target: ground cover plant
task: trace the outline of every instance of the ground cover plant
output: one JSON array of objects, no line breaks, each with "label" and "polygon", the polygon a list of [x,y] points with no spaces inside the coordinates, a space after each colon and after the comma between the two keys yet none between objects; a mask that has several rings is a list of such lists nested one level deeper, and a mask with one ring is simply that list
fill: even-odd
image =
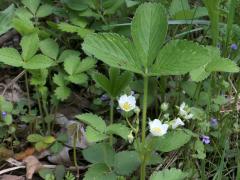
[{"label": "ground cover plant", "polygon": [[65,179],[104,180],[144,179],[157,180],[213,179],[219,180],[226,179],[236,180],[240,179],[239,120],[239,40],[239,12],[240,2],[236,0],[193,1],[189,0],[91,0],[87,1],[67,0],[54,1],[44,0],[3,0],[1,4],[0,21],[0,94],[0,160],[1,164],[0,175],[2,179],[35,179],[58,180]]}]

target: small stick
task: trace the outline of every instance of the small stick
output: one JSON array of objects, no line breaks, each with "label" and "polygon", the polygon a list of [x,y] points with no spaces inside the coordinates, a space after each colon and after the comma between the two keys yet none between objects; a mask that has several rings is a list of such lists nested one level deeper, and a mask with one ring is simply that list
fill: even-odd
[{"label": "small stick", "polygon": [[19,74],[6,85],[1,95],[2,96],[3,96],[8,88],[17,81],[19,80],[17,79],[19,79],[24,75],[25,71],[23,71]]}]

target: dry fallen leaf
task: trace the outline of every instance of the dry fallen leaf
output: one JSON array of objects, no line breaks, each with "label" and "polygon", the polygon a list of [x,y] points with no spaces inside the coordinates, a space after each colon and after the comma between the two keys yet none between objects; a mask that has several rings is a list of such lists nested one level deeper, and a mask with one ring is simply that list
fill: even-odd
[{"label": "dry fallen leaf", "polygon": [[3,159],[8,159],[8,158],[13,156],[13,151],[8,149],[5,147],[0,147],[0,160]]},{"label": "dry fallen leaf", "polygon": [[31,147],[27,148],[26,150],[19,153],[15,154],[15,159],[18,160],[22,160],[29,156],[33,155],[34,151],[35,153],[35,148]]},{"label": "dry fallen leaf", "polygon": [[4,175],[0,177],[0,180],[24,180],[25,178],[21,176],[8,175]]},{"label": "dry fallen leaf", "polygon": [[[62,114],[57,114],[56,117],[56,123],[61,126],[61,128],[66,130],[67,129],[75,124],[78,128],[79,134],[80,136],[77,141],[76,147],[79,148],[85,149],[88,145],[86,140],[85,131],[81,123],[77,122],[78,121],[69,120]],[[73,147],[73,136],[71,132],[67,131],[68,137],[67,146],[69,147]]]},{"label": "dry fallen leaf", "polygon": [[48,156],[48,159],[51,163],[56,164],[61,164],[67,166],[73,165],[72,164],[72,163],[70,159],[69,152],[70,148],[66,147],[65,147],[56,155],[54,155]]},{"label": "dry fallen leaf", "polygon": [[28,156],[28,157],[23,160],[23,161],[26,165],[26,171],[27,169],[26,175],[27,179],[32,179],[34,173],[38,171],[42,166],[42,165],[39,161],[35,156]]}]

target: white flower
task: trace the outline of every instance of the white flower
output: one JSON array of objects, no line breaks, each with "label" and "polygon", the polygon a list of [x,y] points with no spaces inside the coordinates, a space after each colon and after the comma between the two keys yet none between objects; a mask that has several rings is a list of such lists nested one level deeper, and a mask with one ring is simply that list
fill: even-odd
[{"label": "white flower", "polygon": [[118,103],[119,103],[119,107],[123,110],[127,112],[131,111],[131,110],[135,109],[136,105],[136,101],[135,97],[131,95],[129,96],[128,97],[125,93],[125,95],[123,95],[119,98]]},{"label": "white flower", "polygon": [[180,108],[179,111],[179,115],[183,117],[187,116],[188,114],[185,110]]},{"label": "white flower", "polygon": [[191,110],[185,103],[184,101],[180,106],[179,109],[179,115],[183,118],[187,120],[189,120],[193,118],[193,114],[191,114]]},{"label": "white flower", "polygon": [[165,102],[161,104],[161,110],[163,111],[167,111],[168,110],[169,104]]},{"label": "white flower", "polygon": [[166,124],[162,124],[162,122],[158,119],[154,119],[153,121],[149,121],[150,131],[153,136],[162,136],[167,133],[168,127],[170,125]]},{"label": "white flower", "polygon": [[183,121],[179,118],[175,119],[171,122],[171,124],[173,129],[175,129],[179,126],[184,126],[185,125]]},{"label": "white flower", "polygon": [[186,106],[185,102],[183,102],[180,106],[180,110],[184,110]]},{"label": "white flower", "polygon": [[193,114],[189,113],[191,114],[187,114],[186,116],[183,117],[187,120],[189,120],[193,118]]}]

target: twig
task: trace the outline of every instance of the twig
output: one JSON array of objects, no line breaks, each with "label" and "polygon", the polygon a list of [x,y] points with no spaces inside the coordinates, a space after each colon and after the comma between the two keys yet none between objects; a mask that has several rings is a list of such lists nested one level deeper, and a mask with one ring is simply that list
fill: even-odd
[{"label": "twig", "polygon": [[[12,165],[16,166],[14,167],[13,167],[6,169],[0,171],[0,175],[5,174],[5,173],[13,171],[19,169],[24,169],[27,167],[24,165],[25,164],[12,158],[8,158],[10,159],[5,160]],[[81,170],[84,170],[88,168],[88,166],[71,166],[65,169],[75,171]],[[56,165],[41,165],[41,168],[55,169],[58,166]]]},{"label": "twig", "polygon": [[24,75],[25,71],[23,71],[19,74],[6,85],[1,95],[2,96],[3,96],[8,88],[17,81]]},{"label": "twig", "polygon": [[4,174],[8,172],[9,172],[19,169],[24,169],[27,167],[23,166],[18,166],[14,167],[6,169],[0,171],[0,175]]}]

